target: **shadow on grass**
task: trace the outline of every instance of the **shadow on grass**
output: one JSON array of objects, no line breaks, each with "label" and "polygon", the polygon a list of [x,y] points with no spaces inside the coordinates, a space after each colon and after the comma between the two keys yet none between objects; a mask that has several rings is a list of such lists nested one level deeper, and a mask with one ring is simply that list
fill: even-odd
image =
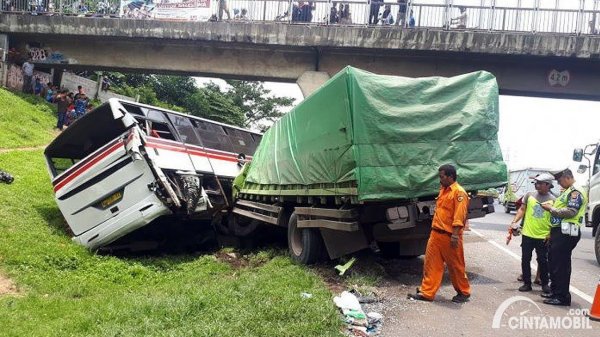
[{"label": "shadow on grass", "polygon": [[35,209],[53,231],[54,233],[70,237],[72,236],[72,233],[60,211],[57,207],[40,206],[36,206]]},{"label": "shadow on grass", "polygon": [[18,97],[28,103],[37,106],[43,110],[48,110],[48,112],[52,112],[56,109],[55,108],[53,104],[48,102],[44,99],[42,97],[31,94],[26,94],[20,91],[10,90],[9,90],[12,94]]}]

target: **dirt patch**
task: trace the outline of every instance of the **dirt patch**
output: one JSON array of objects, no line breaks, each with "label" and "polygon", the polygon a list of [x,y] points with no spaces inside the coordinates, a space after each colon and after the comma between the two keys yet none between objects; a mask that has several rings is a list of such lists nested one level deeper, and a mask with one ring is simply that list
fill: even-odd
[{"label": "dirt patch", "polygon": [[17,294],[18,292],[17,288],[11,280],[5,277],[1,274],[0,275],[0,296],[7,295]]},{"label": "dirt patch", "polygon": [[43,149],[48,145],[44,145],[42,146],[29,147],[11,148],[0,148],[0,154],[3,153],[14,151],[31,151]]}]

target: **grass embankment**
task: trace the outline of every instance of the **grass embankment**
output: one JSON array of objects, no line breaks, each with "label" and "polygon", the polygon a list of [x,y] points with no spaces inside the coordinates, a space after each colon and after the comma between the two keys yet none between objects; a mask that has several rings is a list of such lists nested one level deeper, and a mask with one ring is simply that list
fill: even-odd
[{"label": "grass embankment", "polygon": [[17,94],[11,92],[4,89],[0,88],[0,149],[7,149],[38,146],[44,145],[51,141],[55,134],[53,128],[56,124],[56,117],[55,108],[50,104],[45,102],[42,98],[31,95]]},{"label": "grass embankment", "polygon": [[[13,185],[0,184],[0,273],[10,277],[19,290],[17,294],[0,296],[0,336],[339,336],[340,321],[331,301],[331,295],[319,277],[309,269],[295,265],[283,254],[271,251],[258,251],[249,256],[249,266],[239,268],[217,259],[214,255],[183,255],[148,258],[119,258],[111,256],[98,256],[71,242],[63,229],[63,219],[54,201],[41,150],[0,152],[0,167],[16,176]],[[4,146],[37,146],[48,142],[47,131],[52,128],[53,119],[51,114],[34,115],[17,107],[29,109],[22,99],[0,90],[1,106],[10,106],[10,113],[2,109],[0,143]],[[28,130],[6,133],[6,126],[15,126]],[[38,136],[23,140],[18,137],[22,134],[34,134]],[[301,292],[313,293],[313,298],[302,299]]]}]

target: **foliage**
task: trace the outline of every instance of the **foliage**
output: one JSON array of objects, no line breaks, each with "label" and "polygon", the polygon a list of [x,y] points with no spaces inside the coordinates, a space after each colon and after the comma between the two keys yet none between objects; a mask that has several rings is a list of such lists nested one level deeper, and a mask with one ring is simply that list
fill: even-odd
[{"label": "foliage", "polygon": [[117,93],[132,97],[139,96],[140,102],[148,104],[186,112],[201,117],[243,127],[260,127],[264,128],[264,124],[270,124],[283,115],[282,109],[292,106],[294,99],[289,97],[279,97],[275,96],[259,82],[254,82],[231,80],[227,82],[230,88],[223,89],[214,83],[210,82],[201,87],[197,87],[192,77],[161,75],[129,74],[113,72],[95,74],[106,76],[111,83],[111,89]]},{"label": "foliage", "polygon": [[0,148],[13,148],[39,146],[48,144],[55,134],[51,130],[56,124],[56,109],[53,105],[46,102],[40,97],[36,96],[10,92],[4,89],[0,89],[0,130],[2,130],[0,138]]},{"label": "foliage", "polygon": [[282,97],[272,96],[271,91],[265,88],[262,82],[254,82],[234,80],[230,80],[226,82],[232,87],[227,93],[232,99],[235,105],[239,106],[246,118],[245,126],[255,126],[262,122],[267,122],[270,124],[279,119],[284,114],[280,109],[290,107],[294,104],[294,99],[289,97]]},{"label": "foliage", "polygon": [[[340,324],[328,290],[315,274],[296,264],[280,252],[271,253],[259,252],[249,255],[250,266],[236,267],[218,260],[211,254],[197,254],[124,258],[96,255],[71,242],[63,229],[64,221],[54,202],[41,151],[14,151],[0,154],[0,166],[15,175],[15,183],[1,186],[2,219],[0,226],[0,269],[2,274],[11,278],[18,288],[20,294],[0,296],[0,324],[3,336],[338,336]],[[311,299],[303,299],[300,295],[304,291],[314,295]]]}]

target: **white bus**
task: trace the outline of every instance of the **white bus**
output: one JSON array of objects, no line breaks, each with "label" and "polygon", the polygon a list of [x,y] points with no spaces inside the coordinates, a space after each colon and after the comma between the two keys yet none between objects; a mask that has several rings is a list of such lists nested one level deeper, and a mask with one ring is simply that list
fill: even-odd
[{"label": "white bus", "polygon": [[93,250],[105,246],[162,216],[177,215],[188,218],[209,220],[228,209],[231,204],[232,181],[238,174],[244,162],[250,160],[261,139],[261,134],[233,126],[143,104],[112,99],[79,119],[59,135],[44,151],[56,201],[72,232],[74,241]]}]

